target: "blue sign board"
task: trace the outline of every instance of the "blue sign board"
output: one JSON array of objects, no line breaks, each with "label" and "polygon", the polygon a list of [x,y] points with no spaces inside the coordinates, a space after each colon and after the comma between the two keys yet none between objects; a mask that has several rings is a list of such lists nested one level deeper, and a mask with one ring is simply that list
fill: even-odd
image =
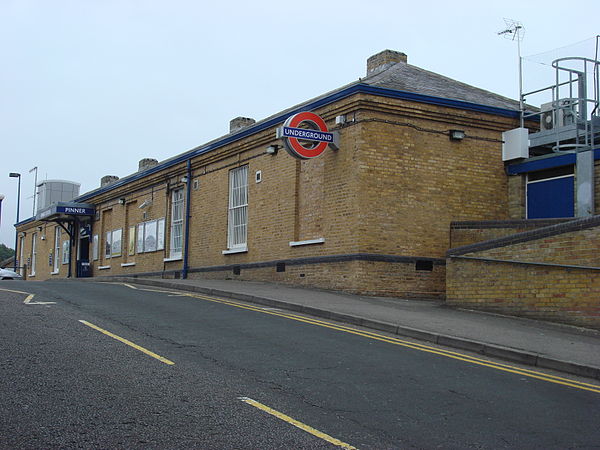
[{"label": "blue sign board", "polygon": [[89,216],[95,214],[95,209],[91,208],[75,206],[66,206],[58,205],[56,208],[56,213],[62,213],[72,215],[82,215]]},{"label": "blue sign board", "polygon": [[334,143],[334,134],[329,132],[299,128],[288,127],[284,126],[283,129],[283,137],[302,139],[316,141],[321,142]]}]

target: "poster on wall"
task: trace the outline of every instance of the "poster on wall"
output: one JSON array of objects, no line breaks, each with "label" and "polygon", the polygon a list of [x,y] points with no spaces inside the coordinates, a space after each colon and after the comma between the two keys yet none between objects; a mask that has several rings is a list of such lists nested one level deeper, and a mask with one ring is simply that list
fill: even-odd
[{"label": "poster on wall", "polygon": [[144,251],[147,252],[157,251],[157,221],[150,221],[145,223]]},{"label": "poster on wall", "polygon": [[135,226],[131,226],[130,228],[129,226],[128,237],[128,255],[131,255],[130,256],[135,254],[135,245],[136,247],[135,232],[136,228]]},{"label": "poster on wall", "polygon": [[112,257],[119,256],[121,255],[122,247],[122,229],[112,230],[112,242],[111,255]]}]

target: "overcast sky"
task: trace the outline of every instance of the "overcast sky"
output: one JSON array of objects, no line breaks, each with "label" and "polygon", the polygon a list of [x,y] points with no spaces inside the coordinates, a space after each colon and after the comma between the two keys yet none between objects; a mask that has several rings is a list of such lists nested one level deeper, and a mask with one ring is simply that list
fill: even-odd
[{"label": "overcast sky", "polygon": [[[366,73],[366,58],[386,48],[406,52],[409,63],[509,97],[518,98],[517,45],[497,35],[505,26],[504,17],[522,21],[526,31],[522,46],[522,55],[540,54],[585,40],[587,50],[599,32],[600,1],[571,1],[567,10],[550,1],[446,1],[412,2],[379,0],[363,1],[235,1],[205,2],[191,0],[0,0],[0,193],[6,196],[2,204],[0,242],[14,248],[17,179],[8,177],[9,171],[22,173],[21,220],[32,216],[34,177],[28,170],[38,166],[38,179],[60,179],[80,182],[82,194],[99,186],[100,177],[109,174],[121,177],[136,171],[140,158],[151,157],[163,160],[228,133],[229,120],[241,115],[258,120],[358,79]],[[536,80],[526,65],[525,80],[536,88],[552,84],[552,78]]]}]

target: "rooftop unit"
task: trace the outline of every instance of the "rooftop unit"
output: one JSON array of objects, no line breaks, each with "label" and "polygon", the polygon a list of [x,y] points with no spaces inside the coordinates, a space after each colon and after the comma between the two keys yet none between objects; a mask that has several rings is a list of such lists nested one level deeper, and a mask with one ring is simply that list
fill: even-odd
[{"label": "rooftop unit", "polygon": [[[524,114],[524,119],[540,119],[540,131],[529,135],[529,156],[537,156],[555,152],[575,152],[591,148],[600,144],[599,77],[599,62],[595,60],[581,57],[567,57],[554,60],[552,66],[555,72],[555,80],[552,85],[530,92],[523,94],[523,100],[527,96],[544,92],[551,93],[552,101],[542,104],[539,111]],[[590,81],[594,86],[589,86]]]},{"label": "rooftop unit", "polygon": [[60,180],[45,180],[37,184],[38,190],[38,201],[36,213],[44,209],[57,202],[69,202],[79,195],[80,184],[75,182]]},{"label": "rooftop unit", "polygon": [[[554,83],[546,87],[522,94],[521,103],[524,104],[525,97],[536,94],[551,95],[551,101],[542,104],[539,110],[534,112],[522,111],[522,123],[539,120],[539,130],[533,133],[523,127],[503,133],[503,161],[546,159],[571,153],[576,156],[567,160],[575,162],[575,195],[573,211],[577,218],[594,215],[594,150],[600,148],[600,70],[600,61],[582,57],[566,57],[553,60],[552,65],[555,75]],[[597,44],[600,39],[598,35]]]}]

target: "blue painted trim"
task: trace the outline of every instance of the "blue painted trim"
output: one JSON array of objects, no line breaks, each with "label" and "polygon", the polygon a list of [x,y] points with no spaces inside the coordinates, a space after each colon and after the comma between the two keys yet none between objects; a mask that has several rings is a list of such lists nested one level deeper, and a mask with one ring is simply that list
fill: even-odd
[{"label": "blue painted trim", "polygon": [[105,187],[91,191],[76,198],[75,201],[81,202],[110,191],[129,183],[135,181],[186,161],[193,158],[283,123],[288,117],[299,112],[316,109],[356,94],[362,93],[391,98],[408,100],[417,102],[449,107],[515,118],[519,118],[519,111],[482,105],[456,100],[447,99],[368,85],[364,83],[356,83],[331,94],[308,103],[302,104],[277,115],[266,121],[258,123],[232,135],[228,135],[212,143],[198,147],[162,163],[154,167],[121,179]]},{"label": "blue painted trim", "polygon": [[31,217],[31,218],[26,219],[14,224],[15,228],[16,227],[27,224],[28,223],[35,221],[35,217]]},{"label": "blue painted trim", "polygon": [[[570,153],[568,154],[560,154],[555,156],[518,163],[507,166],[507,173],[510,175],[514,175],[526,173],[569,165],[572,165],[576,163],[576,153]],[[600,148],[594,150],[594,160],[600,160]]]},{"label": "blue painted trim", "polygon": [[188,159],[186,163],[186,168],[187,172],[186,193],[185,230],[184,245],[183,260],[182,279],[187,279],[188,275],[189,263],[189,233],[190,229],[191,207],[191,194],[192,178],[191,159]]}]

